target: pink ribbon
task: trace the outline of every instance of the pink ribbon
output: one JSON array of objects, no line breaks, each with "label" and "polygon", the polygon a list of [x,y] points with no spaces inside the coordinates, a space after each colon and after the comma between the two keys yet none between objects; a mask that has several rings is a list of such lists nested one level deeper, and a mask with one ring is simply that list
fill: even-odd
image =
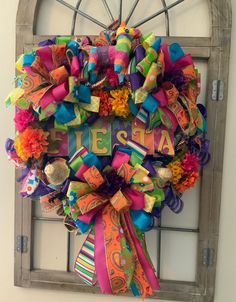
[{"label": "pink ribbon", "polygon": [[54,88],[47,91],[46,93],[42,98],[40,102],[40,105],[42,109],[46,108],[50,103],[57,101],[63,100],[63,99],[69,92],[68,90],[67,83],[62,83]]},{"label": "pink ribbon", "polygon": [[71,65],[71,75],[77,77],[78,77],[80,72],[80,68],[79,61],[77,56],[73,56],[72,58]]},{"label": "pink ribbon", "polygon": [[112,167],[116,170],[118,170],[121,166],[122,164],[127,163],[128,163],[130,159],[130,155],[124,152],[116,151],[115,155],[112,162]]},{"label": "pink ribbon", "polygon": [[192,65],[193,65],[193,63],[192,58],[190,54],[188,54],[180,58],[175,62],[174,67],[177,68],[182,69],[187,66]]},{"label": "pink ribbon", "polygon": [[170,120],[172,124],[171,128],[174,132],[178,126],[178,123],[176,117],[168,108],[164,107],[162,108],[161,109]]},{"label": "pink ribbon", "polygon": [[134,210],[140,210],[144,208],[145,206],[145,198],[144,193],[134,190],[130,188],[126,188],[122,190],[122,192],[126,198],[133,202],[130,208]]},{"label": "pink ribbon", "polygon": [[83,175],[90,167],[84,163],[83,163],[78,170],[75,175],[77,178],[85,182],[85,179]]},{"label": "pink ribbon", "polygon": [[98,207],[96,208],[91,210],[87,213],[82,215],[79,215],[77,218],[81,221],[87,224],[89,224],[93,218],[101,208],[102,207]]},{"label": "pink ribbon", "polygon": [[105,253],[104,238],[104,234],[102,216],[102,211],[100,211],[96,216],[94,230],[94,237],[95,243],[94,241],[95,253],[95,268],[98,282],[101,289],[102,293],[107,294],[112,294],[112,291],[106,267],[106,258]]},{"label": "pink ribbon", "polygon": [[164,62],[165,70],[166,72],[170,71],[173,66],[173,64],[170,58],[169,52],[168,49],[169,46],[166,44],[162,44],[160,47],[161,51],[162,50],[164,54]]},{"label": "pink ribbon", "polygon": [[54,68],[52,57],[52,49],[50,47],[46,46],[41,48],[40,48],[36,50],[36,55],[40,57],[41,59],[41,60],[48,70],[49,71],[53,70]]},{"label": "pink ribbon", "polygon": [[152,94],[152,95],[158,102],[160,106],[160,107],[164,107],[167,106],[168,102],[166,95],[163,89],[159,89],[157,92],[153,93]]}]

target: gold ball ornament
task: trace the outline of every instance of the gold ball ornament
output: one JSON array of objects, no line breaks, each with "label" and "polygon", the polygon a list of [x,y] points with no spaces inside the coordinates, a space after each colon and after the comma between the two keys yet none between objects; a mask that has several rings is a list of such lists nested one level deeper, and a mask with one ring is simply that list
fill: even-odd
[{"label": "gold ball ornament", "polygon": [[59,159],[55,159],[53,162],[46,164],[44,171],[45,174],[49,183],[55,185],[59,185],[61,184],[69,177],[70,171],[66,163],[66,160],[62,158],[57,158]]}]

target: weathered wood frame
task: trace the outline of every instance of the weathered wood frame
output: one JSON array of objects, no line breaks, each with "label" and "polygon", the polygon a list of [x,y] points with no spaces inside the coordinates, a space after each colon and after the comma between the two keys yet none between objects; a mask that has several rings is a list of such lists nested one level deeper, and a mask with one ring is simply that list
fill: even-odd
[{"label": "weathered wood frame", "polygon": [[[208,130],[207,137],[211,140],[210,150],[212,157],[210,162],[203,171],[200,198],[199,231],[197,277],[194,283],[174,281],[161,280],[161,291],[153,296],[154,298],[174,300],[201,302],[213,302],[214,298],[214,293],[216,269],[217,250],[219,230],[219,221],[221,197],[222,179],[224,145],[227,99],[227,91],[232,20],[231,11],[231,4],[230,0],[208,0],[211,17],[211,37],[174,37],[162,38],[167,42],[177,41],[183,46],[186,52],[190,52],[194,58],[206,60],[208,65],[207,84],[207,90]],[[27,253],[20,253],[15,250],[15,285],[23,287],[37,287],[95,293],[99,293],[98,287],[90,287],[81,283],[78,277],[72,272],[64,272],[40,270],[32,270],[32,232],[33,228],[32,219],[32,203],[20,200],[18,193],[18,184],[16,184],[15,205],[15,235],[23,235],[28,236],[29,244]],[[16,24],[16,54],[19,55],[26,49],[49,36],[39,36],[35,34],[35,23],[37,15],[37,11],[40,0],[20,0],[18,10]],[[222,80],[224,83],[224,96],[222,101],[212,101],[212,84],[214,80]],[[212,266],[205,266],[202,262],[202,251],[206,248],[214,249],[215,253],[214,262]]]}]

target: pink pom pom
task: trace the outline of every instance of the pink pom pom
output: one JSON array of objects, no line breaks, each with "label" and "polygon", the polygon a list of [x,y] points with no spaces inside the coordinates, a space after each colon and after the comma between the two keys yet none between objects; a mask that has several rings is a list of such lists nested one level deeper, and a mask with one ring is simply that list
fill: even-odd
[{"label": "pink pom pom", "polygon": [[182,161],[182,167],[185,172],[188,172],[197,171],[199,166],[199,163],[197,155],[193,154],[194,153],[187,152],[184,157]]},{"label": "pink pom pom", "polygon": [[33,113],[32,109],[27,109],[29,110],[21,110],[16,113],[14,120],[17,131],[22,132],[26,129],[28,125],[36,119]]},{"label": "pink pom pom", "polygon": [[110,85],[113,87],[114,87],[119,85],[119,80],[118,75],[114,72],[113,68],[108,67],[106,70],[106,75]]}]

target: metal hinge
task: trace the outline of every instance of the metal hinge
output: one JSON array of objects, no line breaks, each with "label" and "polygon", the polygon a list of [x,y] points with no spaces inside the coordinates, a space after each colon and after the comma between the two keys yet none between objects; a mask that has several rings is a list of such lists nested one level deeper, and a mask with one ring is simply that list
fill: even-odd
[{"label": "metal hinge", "polygon": [[16,251],[20,253],[27,253],[28,249],[28,237],[26,237],[28,236],[18,235],[16,239]]},{"label": "metal hinge", "polygon": [[208,267],[213,266],[215,257],[215,250],[212,248],[205,248],[203,249],[202,258],[202,263],[203,265]]},{"label": "metal hinge", "polygon": [[212,100],[215,101],[223,101],[224,97],[224,82],[221,80],[214,80],[212,83]]}]

